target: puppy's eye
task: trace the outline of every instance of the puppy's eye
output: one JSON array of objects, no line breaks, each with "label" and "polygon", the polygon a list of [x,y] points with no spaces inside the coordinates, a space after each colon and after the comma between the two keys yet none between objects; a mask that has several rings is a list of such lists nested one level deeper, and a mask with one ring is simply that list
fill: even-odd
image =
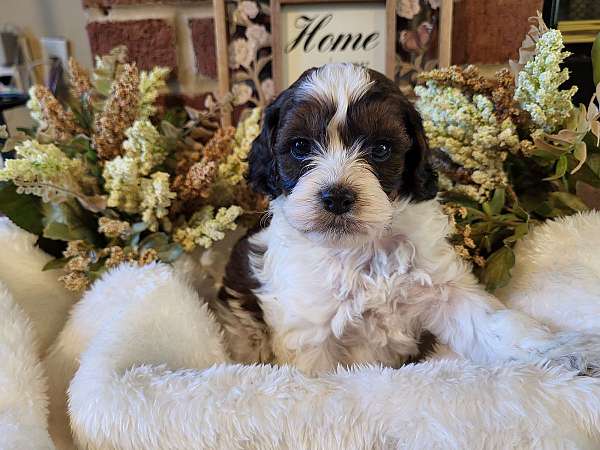
[{"label": "puppy's eye", "polygon": [[391,144],[383,142],[379,142],[371,147],[371,159],[377,162],[382,162],[386,160],[390,157],[392,148]]},{"label": "puppy's eye", "polygon": [[290,145],[290,152],[293,157],[298,160],[302,160],[308,157],[311,151],[312,147],[311,143],[309,140],[302,138],[297,138],[292,141]]}]

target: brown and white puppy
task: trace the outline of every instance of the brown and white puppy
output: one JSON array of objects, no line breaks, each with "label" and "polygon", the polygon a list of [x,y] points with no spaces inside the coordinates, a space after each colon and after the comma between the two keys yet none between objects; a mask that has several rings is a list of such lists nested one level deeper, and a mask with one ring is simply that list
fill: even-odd
[{"label": "brown and white puppy", "polygon": [[418,353],[419,338],[427,331],[456,352],[481,363],[513,359],[531,361],[554,359],[583,371],[600,361],[600,338],[575,334],[553,334],[529,317],[507,309],[479,286],[468,265],[458,258],[446,239],[449,225],[436,200],[436,177],[428,163],[428,148],[418,113],[392,82],[377,72],[348,64],[332,64],[307,71],[265,110],[262,132],[254,142],[250,153],[248,179],[253,188],[272,197],[269,226],[239,243],[231,259],[219,298],[211,304],[223,326],[233,358],[241,362],[290,363],[311,374],[332,370],[339,364],[378,363],[396,367]]}]

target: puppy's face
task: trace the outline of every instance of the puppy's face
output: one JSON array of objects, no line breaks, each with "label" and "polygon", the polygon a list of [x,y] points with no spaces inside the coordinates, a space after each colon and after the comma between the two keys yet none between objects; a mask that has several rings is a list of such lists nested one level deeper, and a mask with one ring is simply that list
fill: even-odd
[{"label": "puppy's face", "polygon": [[307,71],[266,109],[261,134],[254,142],[249,157],[249,181],[253,188],[272,197],[282,196],[283,211],[289,223],[295,228],[313,238],[325,240],[364,240],[382,235],[391,223],[392,202],[399,197],[410,197],[416,201],[433,198],[436,192],[436,177],[427,163],[427,146],[418,113],[392,82],[379,73],[348,64],[332,64]]}]

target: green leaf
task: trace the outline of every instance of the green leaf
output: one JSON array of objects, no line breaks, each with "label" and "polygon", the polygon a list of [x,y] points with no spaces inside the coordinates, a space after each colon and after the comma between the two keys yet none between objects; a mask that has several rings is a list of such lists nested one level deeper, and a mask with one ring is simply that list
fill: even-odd
[{"label": "green leaf", "polygon": [[498,215],[493,219],[503,222],[511,222],[518,221],[519,217],[515,214],[510,213],[508,214],[502,214]]},{"label": "green leaf", "polygon": [[513,213],[520,219],[525,221],[529,221],[530,217],[529,213],[522,207],[519,205],[517,205],[512,208]]},{"label": "green leaf", "polygon": [[576,212],[579,211],[584,211],[590,208],[584,203],[581,199],[575,195],[571,194],[567,192],[552,192],[549,197],[554,201],[553,203],[558,207],[566,207]]},{"label": "green leaf", "polygon": [[89,278],[92,283],[98,279],[108,270],[106,266],[104,265],[105,261],[105,259],[103,259],[94,264],[90,267],[90,269],[87,274]]},{"label": "green leaf", "polygon": [[551,144],[541,139],[534,139],[534,141],[536,148],[533,152],[534,155],[543,159],[553,161],[557,159],[569,151],[569,147],[559,146]]},{"label": "green leaf", "polygon": [[162,262],[169,263],[174,262],[183,252],[183,248],[177,243],[172,243],[162,247],[158,253],[158,257]]},{"label": "green leaf", "polygon": [[600,34],[599,32],[595,39],[593,44],[591,53],[593,70],[593,76],[594,84],[597,85],[600,83]]},{"label": "green leaf", "polygon": [[567,155],[562,155],[558,160],[556,164],[555,170],[555,174],[553,176],[546,178],[543,179],[547,181],[556,180],[561,178],[566,174],[568,167],[568,160],[566,156]]},{"label": "green leaf", "polygon": [[148,225],[144,222],[136,222],[138,223],[134,223],[131,227],[131,233],[134,234],[138,234],[144,231],[148,228]]},{"label": "green leaf", "polygon": [[529,230],[529,226],[526,222],[522,224],[518,225],[515,228],[514,234],[513,235],[506,238],[502,241],[506,244],[514,243],[519,240],[523,237],[528,234]]},{"label": "green leaf", "polygon": [[505,286],[509,281],[511,276],[510,273],[515,263],[515,257],[511,248],[503,246],[488,258],[482,274],[482,281],[490,292],[492,292],[498,288]]},{"label": "green leaf", "polygon": [[571,175],[575,173],[582,167],[586,160],[587,156],[587,146],[585,142],[581,141],[575,144],[573,155],[578,162],[577,166],[571,171]]},{"label": "green leaf", "polygon": [[31,233],[38,235],[42,233],[43,226],[42,221],[42,202],[39,197],[32,195],[18,194],[13,183],[7,182],[0,182],[0,212],[4,213],[14,224]]},{"label": "green leaf", "polygon": [[554,207],[552,203],[554,202],[546,201],[536,206],[534,210],[535,213],[543,217],[548,218],[559,217],[565,215],[563,211]]},{"label": "green leaf", "polygon": [[57,258],[49,261],[42,269],[42,271],[54,270],[63,268],[68,262],[68,261],[72,259],[72,257],[67,257],[65,258]]},{"label": "green leaf", "polygon": [[473,208],[469,207],[464,207],[467,211],[467,216],[466,220],[467,222],[480,219],[484,219],[486,218],[486,214],[478,209]]},{"label": "green leaf", "polygon": [[36,131],[34,128],[18,127],[17,126],[16,130],[25,134],[30,138],[36,138]]},{"label": "green leaf", "polygon": [[478,209],[480,204],[475,200],[470,197],[466,196],[466,195],[451,191],[441,192],[441,196],[443,200],[443,203],[454,203],[463,206]]},{"label": "green leaf", "polygon": [[593,171],[596,176],[600,177],[600,154],[596,153],[596,154],[591,155],[587,158],[586,163],[591,170]]},{"label": "green leaf", "polygon": [[112,80],[107,78],[99,78],[95,80],[94,85],[95,89],[102,95],[106,97],[110,95],[112,84]]},{"label": "green leaf", "polygon": [[495,215],[499,214],[504,206],[505,202],[505,188],[497,188],[494,192],[492,199],[490,201],[483,204],[483,208],[485,212],[489,215]]},{"label": "green leaf", "polygon": [[151,234],[147,236],[140,242],[139,247],[140,251],[152,248],[160,251],[164,247],[168,245],[169,241],[168,236],[164,233],[160,232],[156,232]]},{"label": "green leaf", "polygon": [[95,217],[86,212],[74,201],[70,201],[59,203],[44,203],[42,208],[44,216],[43,221],[44,227],[43,232],[43,236],[50,239],[67,241],[76,240],[83,240],[95,245],[99,245],[101,240],[96,230],[97,226]]}]

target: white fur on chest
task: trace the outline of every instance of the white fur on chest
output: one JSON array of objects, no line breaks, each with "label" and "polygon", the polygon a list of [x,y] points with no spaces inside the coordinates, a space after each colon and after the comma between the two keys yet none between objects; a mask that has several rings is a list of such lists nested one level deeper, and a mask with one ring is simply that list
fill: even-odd
[{"label": "white fur on chest", "polygon": [[[404,361],[405,357],[417,353],[417,341],[421,331],[419,320],[419,304],[423,296],[440,295],[433,286],[435,269],[429,263],[439,247],[448,247],[443,238],[447,230],[447,220],[437,212],[437,205],[432,202],[416,205],[401,203],[397,205],[398,217],[394,218],[389,235],[375,241],[353,246],[333,246],[313,241],[291,227],[278,209],[278,204],[274,201],[272,222],[268,228],[252,238],[256,244],[266,249],[265,254],[252,260],[253,271],[263,287],[257,293],[265,314],[265,319],[272,330],[273,348],[278,363],[288,362],[303,365],[298,359],[311,359],[311,348],[330,348],[325,361],[311,361],[306,364],[326,369],[328,365],[373,362],[379,362],[394,366]],[[430,236],[421,246],[423,234]]]}]

